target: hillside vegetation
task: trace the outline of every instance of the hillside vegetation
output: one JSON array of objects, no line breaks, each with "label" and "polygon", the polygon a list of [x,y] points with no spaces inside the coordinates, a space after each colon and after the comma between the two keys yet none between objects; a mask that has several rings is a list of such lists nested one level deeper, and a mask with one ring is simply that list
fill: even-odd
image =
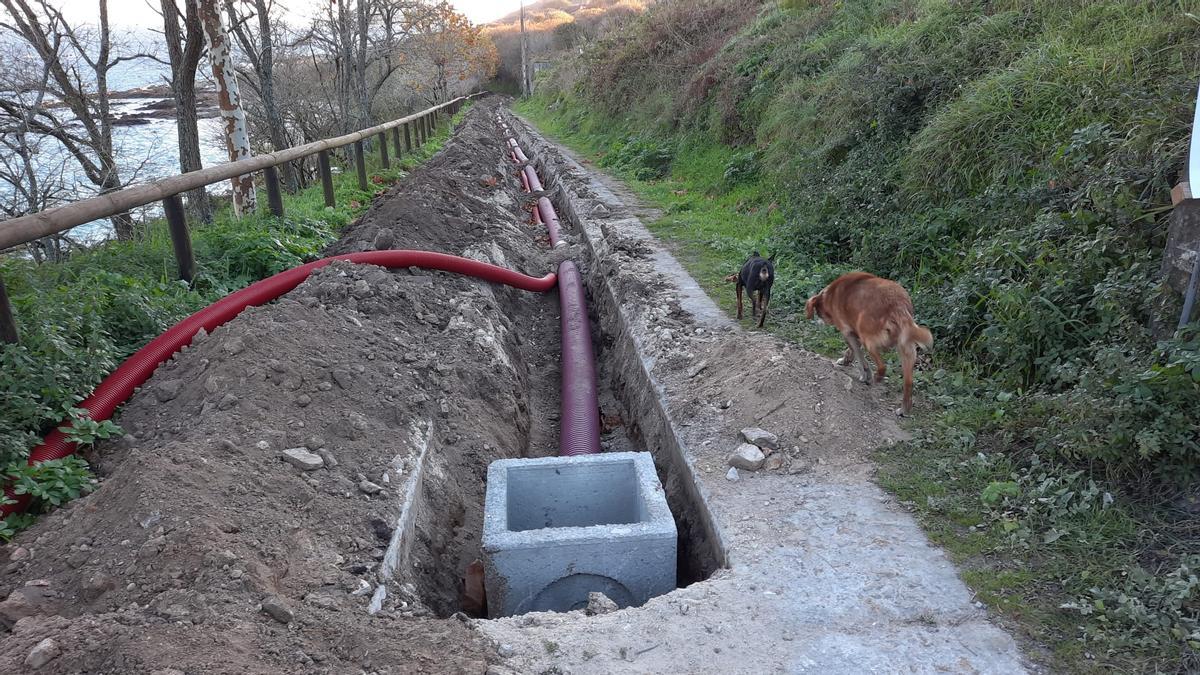
[{"label": "hillside vegetation", "polygon": [[1197,482],[1200,462],[1200,336],[1194,327],[1170,338],[1153,333],[1156,315],[1173,328],[1178,305],[1157,279],[1173,186],[1181,177],[1200,68],[1200,2],[1048,0],[787,0],[783,1],[661,0],[541,78],[537,97],[519,106],[532,120],[627,178],[667,214],[653,228],[674,243],[698,278],[722,301],[732,292],[721,282],[755,247],[782,257],[773,305],[784,313],[775,329],[826,352],[838,347],[833,330],[801,322],[804,301],[840,273],[858,268],[898,280],[911,291],[920,321],[935,333],[935,350],[917,385],[929,402],[916,418],[913,443],[880,453],[881,481],[917,512],[932,537],[952,553],[982,600],[1027,638],[1033,653],[1059,669],[1186,670],[1200,668],[1200,533]]}]

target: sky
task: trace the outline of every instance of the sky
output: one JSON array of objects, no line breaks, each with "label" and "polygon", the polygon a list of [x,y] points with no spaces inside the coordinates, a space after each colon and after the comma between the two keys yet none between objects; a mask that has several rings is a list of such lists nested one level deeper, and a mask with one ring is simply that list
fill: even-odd
[{"label": "sky", "polygon": [[[159,0],[109,0],[109,16],[113,25],[147,27],[156,28],[161,26],[161,19],[157,9]],[[492,21],[519,9],[521,0],[450,0],[451,4],[476,24]],[[90,20],[94,21],[98,14],[98,0],[58,0],[54,3],[62,9],[70,21],[84,23]],[[326,0],[275,0],[298,17],[300,23]]]}]

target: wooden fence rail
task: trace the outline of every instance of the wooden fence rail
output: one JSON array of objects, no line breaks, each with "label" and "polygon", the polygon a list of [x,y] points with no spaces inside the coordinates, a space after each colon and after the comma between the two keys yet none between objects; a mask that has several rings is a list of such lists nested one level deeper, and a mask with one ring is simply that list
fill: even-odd
[{"label": "wooden fence rail", "polygon": [[[405,153],[411,153],[414,148],[424,144],[437,124],[437,116],[442,113],[456,114],[466,101],[488,92],[457,98],[414,114],[352,133],[126,188],[32,214],[0,222],[0,252],[100,219],[127,212],[137,207],[161,201],[170,232],[181,279],[191,282],[196,271],[190,236],[180,195],[192,190],[256,172],[262,172],[267,193],[266,207],[276,216],[282,216],[284,211],[277,166],[316,154],[326,206],[335,206],[335,200],[329,151],[352,145],[359,186],[365,191],[368,187],[365,160],[365,141],[377,136],[383,168],[391,167],[387,144],[387,131],[392,131],[396,159],[401,157],[400,131],[403,127]],[[17,342],[18,335],[3,282],[0,278],[0,342]]]}]

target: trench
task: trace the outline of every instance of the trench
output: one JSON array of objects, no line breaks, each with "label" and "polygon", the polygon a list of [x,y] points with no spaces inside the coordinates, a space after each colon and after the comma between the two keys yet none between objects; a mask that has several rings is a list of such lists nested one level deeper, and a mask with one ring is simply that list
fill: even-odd
[{"label": "trench", "polygon": [[[407,538],[397,570],[398,581],[436,615],[444,618],[462,612],[472,616],[485,616],[485,610],[464,593],[470,566],[480,559],[487,466],[497,459],[550,457],[557,454],[560,354],[557,289],[539,297],[497,290],[497,310],[522,327],[523,338],[510,355],[518,370],[521,388],[512,420],[476,420],[478,424],[515,424],[520,439],[514,448],[452,448],[435,446],[428,456],[434,458],[453,452],[462,460],[457,476],[425,467],[412,507],[412,537]],[[615,296],[599,275],[593,274],[595,250],[579,245],[576,261],[582,268],[596,365],[602,452],[650,452],[678,532],[676,585],[678,589],[705,580],[726,562],[702,496],[694,488],[694,480],[662,401],[643,364],[637,341],[624,324]],[[578,237],[579,223],[563,192],[550,196],[563,222]],[[509,179],[527,186],[531,178],[515,162]],[[542,164],[527,164],[544,182],[554,179]],[[532,235],[545,234],[540,220],[529,225]],[[529,194],[525,207],[531,207],[540,193]],[[511,156],[523,157],[520,146]]]}]

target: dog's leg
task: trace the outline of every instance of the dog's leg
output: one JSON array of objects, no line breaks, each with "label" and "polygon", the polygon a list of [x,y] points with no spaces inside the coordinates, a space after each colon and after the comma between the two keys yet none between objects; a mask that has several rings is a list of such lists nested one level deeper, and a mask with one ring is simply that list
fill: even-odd
[{"label": "dog's leg", "polygon": [[850,347],[860,368],[859,381],[868,384],[870,383],[869,370],[865,354],[863,352],[862,345],[857,335],[850,333],[845,335],[846,340]]},{"label": "dog's leg", "polygon": [[912,405],[912,384],[914,367],[917,355],[916,352],[916,346],[911,344],[902,344],[899,351],[901,356],[903,373],[903,392],[902,407],[895,411],[898,416],[905,416],[911,411]]},{"label": "dog's leg", "polygon": [[763,328],[767,314],[770,298],[769,294],[765,294],[760,290],[760,300],[761,304],[760,311],[760,316],[758,324],[758,328]]},{"label": "dog's leg", "polygon": [[743,287],[739,277],[739,279],[736,285],[737,311],[737,319],[740,320],[743,318],[743,303],[742,299]]},{"label": "dog's leg", "polygon": [[886,370],[886,363],[876,345],[868,345],[868,351],[876,366],[874,377],[874,382],[882,382],[884,378]]},{"label": "dog's leg", "polygon": [[752,304],[752,318],[757,318],[759,313],[759,306],[761,299],[761,291],[752,291],[749,293]]},{"label": "dog's leg", "polygon": [[842,357],[835,362],[836,365],[841,366],[846,366],[852,363],[855,354],[852,345],[851,347],[848,338],[847,340],[847,348]]}]

